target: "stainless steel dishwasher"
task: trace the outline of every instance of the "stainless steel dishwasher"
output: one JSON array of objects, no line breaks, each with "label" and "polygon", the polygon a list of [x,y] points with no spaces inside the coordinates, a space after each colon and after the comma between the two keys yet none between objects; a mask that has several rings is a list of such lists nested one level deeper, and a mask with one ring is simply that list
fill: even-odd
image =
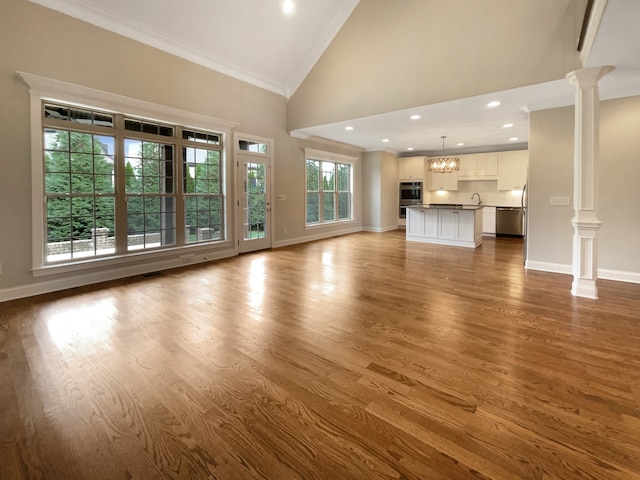
[{"label": "stainless steel dishwasher", "polygon": [[496,236],[506,236],[523,238],[523,209],[520,207],[496,207]]}]

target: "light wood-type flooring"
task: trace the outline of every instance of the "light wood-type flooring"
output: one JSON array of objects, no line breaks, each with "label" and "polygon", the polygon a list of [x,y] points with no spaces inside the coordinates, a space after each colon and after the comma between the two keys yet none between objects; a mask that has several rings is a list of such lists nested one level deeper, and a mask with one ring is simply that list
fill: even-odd
[{"label": "light wood-type flooring", "polygon": [[246,255],[212,263],[0,304],[0,479],[66,480],[185,479],[363,480],[376,479],[555,479],[640,480],[640,285],[600,280],[598,301],[571,297],[571,276],[524,271],[521,239],[487,239],[478,250],[406,242],[401,232],[362,233]]}]

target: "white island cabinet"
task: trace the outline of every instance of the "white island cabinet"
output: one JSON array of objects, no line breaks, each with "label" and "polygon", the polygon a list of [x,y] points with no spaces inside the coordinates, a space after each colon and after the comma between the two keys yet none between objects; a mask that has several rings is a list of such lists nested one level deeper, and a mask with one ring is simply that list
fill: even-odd
[{"label": "white island cabinet", "polygon": [[450,207],[432,206],[409,206],[407,210],[406,240],[413,241],[475,248],[482,243],[483,219],[481,206]]}]

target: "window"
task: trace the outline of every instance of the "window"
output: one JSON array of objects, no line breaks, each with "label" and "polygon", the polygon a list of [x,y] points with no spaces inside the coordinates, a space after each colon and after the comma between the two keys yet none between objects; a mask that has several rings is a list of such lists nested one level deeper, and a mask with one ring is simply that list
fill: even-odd
[{"label": "window", "polygon": [[267,144],[262,142],[257,142],[245,140],[239,140],[238,145],[240,150],[246,151],[254,153],[268,154],[269,153]]},{"label": "window", "polygon": [[45,176],[44,187],[46,202],[47,248],[47,261],[73,260],[98,255],[114,253],[114,243],[108,241],[109,231],[112,239],[115,232],[115,209],[114,164],[115,136],[103,135],[71,130],[66,130],[44,127],[44,166]]},{"label": "window", "polygon": [[183,190],[185,195],[186,213],[187,242],[190,243],[202,241],[222,239],[224,213],[223,182],[221,156],[221,151],[203,147],[183,147],[183,154],[184,161]]},{"label": "window", "polygon": [[[351,220],[353,216],[352,200],[353,170],[352,162],[355,158],[307,150],[306,161],[306,225],[312,225]],[[335,161],[336,157],[342,161]]]},{"label": "window", "polygon": [[[111,256],[175,246],[224,240],[224,190],[222,133],[184,129],[178,125],[165,124],[121,114],[48,102],[42,102],[42,116],[45,208],[43,213],[46,230],[43,265],[70,263],[95,257],[106,258]],[[183,212],[178,212],[177,205],[184,205]]]},{"label": "window", "polygon": [[130,138],[124,138],[125,189],[127,208],[127,250],[136,250],[176,244],[176,198],[174,184],[174,145]]}]

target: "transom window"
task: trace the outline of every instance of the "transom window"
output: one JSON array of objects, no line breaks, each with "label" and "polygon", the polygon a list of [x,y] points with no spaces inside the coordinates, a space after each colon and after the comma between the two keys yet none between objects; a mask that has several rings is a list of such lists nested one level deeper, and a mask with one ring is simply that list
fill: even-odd
[{"label": "transom window", "polygon": [[352,191],[353,187],[353,167],[351,163],[344,163],[328,158],[322,158],[322,153],[307,153],[306,164],[306,225],[312,225],[351,220],[353,219]]},{"label": "transom window", "polygon": [[221,133],[186,129],[181,126],[135,118],[127,115],[47,102],[42,103],[45,214],[46,238],[44,260],[47,264],[64,263],[196,243],[224,240],[224,213],[223,137]]},{"label": "transom window", "polygon": [[245,151],[256,153],[265,154],[269,153],[268,149],[268,145],[266,143],[250,141],[246,140],[240,140],[238,143],[239,149]]}]

